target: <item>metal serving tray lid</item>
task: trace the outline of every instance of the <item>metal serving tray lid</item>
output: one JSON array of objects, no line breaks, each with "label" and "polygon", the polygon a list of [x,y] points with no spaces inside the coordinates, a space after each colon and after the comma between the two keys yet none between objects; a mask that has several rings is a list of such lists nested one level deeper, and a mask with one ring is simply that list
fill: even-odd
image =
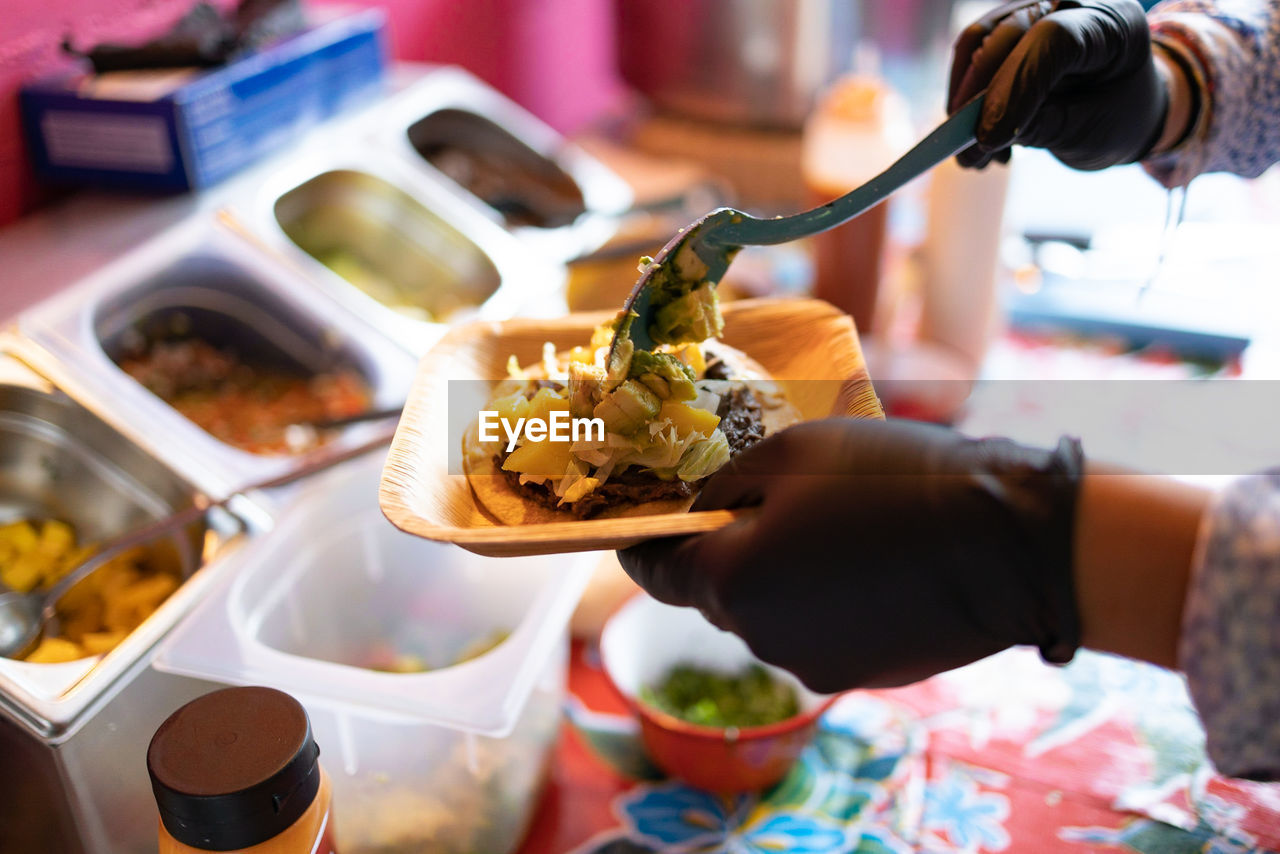
[{"label": "metal serving tray lid", "polygon": [[[57,375],[59,385],[118,429],[208,493],[220,495],[250,483],[283,473],[298,458],[252,454],[219,441],[125,374],[108,355],[100,338],[109,339],[133,318],[155,308],[188,300],[217,315],[242,320],[256,339],[306,364],[320,353],[336,352],[356,366],[370,385],[373,407],[393,407],[402,402],[412,379],[415,357],[361,318],[353,315],[277,260],[217,223],[195,220],[174,227],[19,317],[19,330],[35,344],[26,357],[40,369]],[[348,448],[369,438],[381,425],[367,424],[345,428],[331,443]]]}]

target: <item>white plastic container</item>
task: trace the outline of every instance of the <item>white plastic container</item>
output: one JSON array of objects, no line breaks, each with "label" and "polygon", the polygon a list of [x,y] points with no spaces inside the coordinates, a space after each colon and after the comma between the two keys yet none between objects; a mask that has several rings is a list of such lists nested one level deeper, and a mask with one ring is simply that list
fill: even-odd
[{"label": "white plastic container", "polygon": [[923,262],[923,298],[920,337],[925,341],[947,348],[951,353],[963,359],[970,377],[976,376],[987,349],[1000,324],[997,300],[998,252],[1003,234],[1003,218],[1012,167],[995,163],[982,170],[964,169],[951,157],[930,172],[927,227],[921,254]]},{"label": "white plastic container", "polygon": [[[565,693],[567,623],[595,562],[595,556],[489,559],[399,533],[379,512],[376,490],[382,460],[361,460],[309,485],[269,537],[243,548],[225,582],[171,636],[157,655],[157,669],[229,684],[263,684],[290,692],[305,704],[333,784],[338,846],[342,852],[503,852],[518,846],[541,788]],[[372,660],[386,650],[415,655],[435,670],[396,674],[372,669]],[[481,656],[449,667],[471,645],[493,638],[496,632],[509,632],[505,640]]]}]

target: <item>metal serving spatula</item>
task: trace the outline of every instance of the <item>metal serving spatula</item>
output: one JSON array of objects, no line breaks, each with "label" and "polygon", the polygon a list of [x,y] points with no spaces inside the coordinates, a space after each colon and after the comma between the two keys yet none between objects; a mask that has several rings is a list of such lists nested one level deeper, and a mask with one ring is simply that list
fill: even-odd
[{"label": "metal serving spatula", "polygon": [[[731,208],[719,208],[705,215],[680,231],[646,266],[624,305],[623,311],[634,311],[637,317],[630,327],[630,337],[637,349],[652,349],[655,345],[649,331],[659,305],[654,304],[652,283],[657,279],[680,275],[675,259],[687,246],[706,267],[705,275],[697,279],[713,286],[719,283],[737,251],[747,245],[775,245],[814,235],[842,224],[871,208],[907,183],[973,143],[985,93],[975,97],[883,172],[860,187],[830,202],[795,215],[762,220]],[[610,352],[615,348],[619,337],[615,333]]]}]

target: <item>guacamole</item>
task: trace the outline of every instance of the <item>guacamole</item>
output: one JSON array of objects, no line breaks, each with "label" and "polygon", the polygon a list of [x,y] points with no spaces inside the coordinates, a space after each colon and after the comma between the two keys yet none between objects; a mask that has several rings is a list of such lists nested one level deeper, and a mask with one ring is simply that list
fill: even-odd
[{"label": "guacamole", "polygon": [[794,716],[799,713],[799,702],[795,689],[790,685],[774,677],[763,666],[752,664],[735,675],[687,664],[675,665],[657,685],[642,687],[639,698],[652,707],[691,723],[711,727],[748,727],[769,725]]}]

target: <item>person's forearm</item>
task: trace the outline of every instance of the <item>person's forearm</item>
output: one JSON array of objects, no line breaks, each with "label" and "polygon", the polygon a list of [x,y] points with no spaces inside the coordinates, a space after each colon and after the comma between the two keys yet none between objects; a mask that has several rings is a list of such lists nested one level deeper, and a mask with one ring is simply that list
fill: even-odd
[{"label": "person's forearm", "polygon": [[1183,141],[1189,131],[1194,118],[1195,95],[1192,89],[1193,83],[1180,65],[1158,43],[1152,50],[1157,71],[1168,92],[1168,106],[1162,131],[1148,156],[1154,156],[1167,152]]},{"label": "person's forearm", "polygon": [[1280,79],[1274,58],[1280,45],[1280,3],[1269,0],[1206,3],[1201,0],[1165,0],[1146,16],[1157,50],[1166,50],[1190,78],[1191,93],[1198,100],[1182,140],[1163,154],[1152,154],[1144,161],[1148,172],[1168,188],[1184,186],[1198,175],[1211,172],[1230,172],[1246,178],[1256,177],[1280,160],[1280,122],[1276,122],[1273,106],[1280,97]]},{"label": "person's forearm", "polygon": [[1200,523],[1211,493],[1164,477],[1123,473],[1091,465],[1082,483],[1078,503],[1074,544],[1076,593],[1080,616],[1082,646],[1176,668],[1177,650],[1184,602]]}]

